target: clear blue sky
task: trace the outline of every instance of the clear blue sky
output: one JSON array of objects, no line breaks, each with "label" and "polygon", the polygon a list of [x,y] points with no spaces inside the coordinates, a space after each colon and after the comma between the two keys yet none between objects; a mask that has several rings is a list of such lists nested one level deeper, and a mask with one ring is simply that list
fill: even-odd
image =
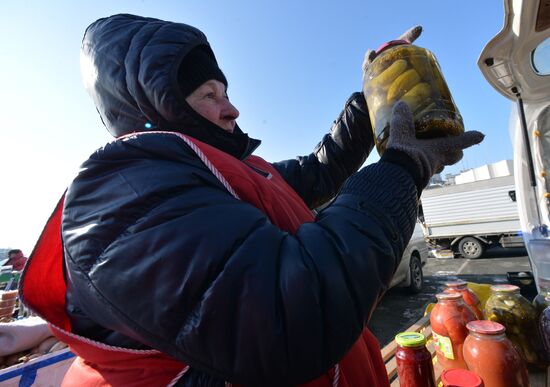
[{"label": "clear blue sky", "polygon": [[[336,118],[348,96],[361,88],[361,64],[365,50],[394,38],[413,25],[422,24],[425,31],[416,43],[433,51],[438,59],[468,129],[480,130],[486,134],[484,143],[466,152],[463,162],[445,170],[444,174],[512,158],[512,148],[508,133],[509,102],[489,86],[477,68],[477,59],[485,43],[499,31],[503,24],[503,4],[501,0],[467,1],[306,1],[287,0],[271,1],[224,1],[220,0],[140,1],[29,1],[3,0],[0,4],[0,100],[2,149],[0,153],[0,248],[21,248],[29,254],[44,224],[63,191],[88,155],[110,139],[82,85],[79,66],[79,51],[82,35],[86,27],[98,18],[121,12],[136,14],[192,24],[205,32],[229,81],[229,96],[241,112],[238,122],[242,129],[263,142],[257,153],[271,162],[309,153]],[[374,151],[368,162],[375,162],[379,157]]]}]

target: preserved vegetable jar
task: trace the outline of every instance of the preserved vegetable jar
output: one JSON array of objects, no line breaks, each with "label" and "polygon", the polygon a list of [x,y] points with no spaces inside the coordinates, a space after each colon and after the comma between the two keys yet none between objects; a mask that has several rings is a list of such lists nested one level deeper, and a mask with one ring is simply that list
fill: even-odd
[{"label": "preserved vegetable jar", "polygon": [[479,299],[473,291],[467,287],[467,282],[460,280],[445,283],[446,288],[443,292],[460,293],[462,296],[464,301],[469,308],[473,311],[475,315],[478,320],[482,320],[484,318],[483,313],[481,309],[481,304]]},{"label": "preserved vegetable jar", "polygon": [[479,376],[473,372],[468,370],[462,369],[451,369],[449,370],[444,370],[441,375],[441,382],[443,387],[485,387],[483,382]]},{"label": "preserved vegetable jar", "polygon": [[460,293],[441,293],[436,295],[438,300],[431,313],[430,318],[437,359],[443,369],[450,369],[455,368],[468,369],[463,357],[462,348],[465,340],[468,334],[467,323],[476,319],[474,313],[466,306]]},{"label": "preserved vegetable jar", "polygon": [[411,44],[405,40],[395,40],[385,44],[377,50],[377,56],[367,69],[363,91],[368,107],[376,145],[378,151],[381,155],[385,148],[389,133],[389,127],[393,105],[400,100],[406,102],[413,112],[416,134],[418,138],[430,138],[457,135],[464,132],[463,120],[454,102],[435,56],[429,50]]},{"label": "preserved vegetable jar", "polygon": [[538,328],[537,313],[535,307],[526,299],[521,294],[518,286],[505,284],[507,285],[495,285],[491,286],[491,293],[485,305],[484,313],[487,319],[502,324],[506,329],[506,335],[521,351],[527,362],[531,364],[542,365],[544,361],[542,346],[538,332]]},{"label": "preserved vegetable jar", "polygon": [[[539,323],[539,328],[542,340],[543,347],[544,351],[544,355],[547,366],[550,364],[550,306],[544,309],[540,316]],[[547,299],[550,303],[550,297],[547,297]]]},{"label": "preserved vegetable jar", "polygon": [[525,362],[516,348],[509,339],[505,336],[505,327],[501,324],[496,322],[485,320],[477,320],[467,324],[469,334],[464,343],[463,354],[469,370],[473,371],[480,376],[484,383],[485,387],[525,387],[529,386],[528,374]]},{"label": "preserved vegetable jar", "polygon": [[398,346],[395,355],[399,382],[401,387],[436,387],[432,359],[431,354],[425,346],[426,340],[423,334],[415,332],[404,332],[399,334],[394,338]]},{"label": "preserved vegetable jar", "polygon": [[550,293],[549,293],[545,291],[540,293],[534,298],[532,303],[535,308],[536,309],[538,314],[542,313],[542,312],[546,307],[550,306]]}]

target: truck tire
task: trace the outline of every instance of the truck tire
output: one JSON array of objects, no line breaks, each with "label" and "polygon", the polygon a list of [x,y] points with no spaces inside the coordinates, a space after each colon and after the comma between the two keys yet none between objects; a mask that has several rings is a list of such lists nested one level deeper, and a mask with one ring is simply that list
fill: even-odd
[{"label": "truck tire", "polygon": [[410,258],[409,268],[410,272],[410,284],[408,289],[410,293],[417,294],[422,290],[423,284],[423,276],[422,265],[419,257],[413,254]]},{"label": "truck tire", "polygon": [[481,241],[473,237],[466,237],[461,239],[459,243],[459,252],[464,258],[475,259],[480,258],[483,254],[485,250],[485,244]]}]

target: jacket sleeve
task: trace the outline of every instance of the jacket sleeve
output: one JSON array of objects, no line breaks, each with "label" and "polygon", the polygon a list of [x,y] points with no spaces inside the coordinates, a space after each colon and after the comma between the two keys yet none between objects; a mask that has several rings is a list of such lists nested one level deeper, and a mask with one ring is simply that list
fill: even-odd
[{"label": "jacket sleeve", "polygon": [[294,159],[273,163],[273,165],[294,190],[298,193],[310,208],[315,208],[331,199],[335,196],[343,182],[363,164],[373,148],[374,142],[367,106],[362,93],[356,91],[347,101],[343,110],[333,124],[330,132],[326,134],[311,154]]},{"label": "jacket sleeve", "polygon": [[299,384],[317,377],[339,361],[359,336],[369,318],[379,296],[388,286],[414,226],[416,211],[416,192],[409,174],[394,164],[379,162],[362,171],[368,189],[354,187],[343,193],[312,222],[303,224],[293,236],[276,227],[256,208],[233,197],[182,142],[165,142],[154,153],[131,141],[110,143],[112,157],[107,160],[97,155],[84,165],[80,174],[67,192],[62,229],[68,274],[86,314],[102,325],[179,359],[189,365],[231,382],[262,386]]}]

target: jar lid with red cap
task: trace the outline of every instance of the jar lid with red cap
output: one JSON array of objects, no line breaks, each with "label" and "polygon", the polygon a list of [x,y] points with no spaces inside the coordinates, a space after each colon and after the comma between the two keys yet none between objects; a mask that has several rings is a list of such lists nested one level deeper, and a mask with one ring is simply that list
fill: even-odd
[{"label": "jar lid with red cap", "polygon": [[475,373],[471,371],[463,369],[449,369],[443,371],[441,375],[441,381],[444,387],[483,387],[484,385],[482,379]]},{"label": "jar lid with red cap", "polygon": [[376,51],[377,56],[379,54],[385,50],[391,47],[399,45],[411,44],[411,42],[407,40],[403,39],[398,39],[400,40],[393,40],[383,43]]},{"label": "jar lid with red cap", "polygon": [[475,333],[491,335],[498,335],[504,333],[506,329],[505,326],[497,322],[492,321],[488,320],[475,320],[467,323],[466,327],[470,331]]}]

